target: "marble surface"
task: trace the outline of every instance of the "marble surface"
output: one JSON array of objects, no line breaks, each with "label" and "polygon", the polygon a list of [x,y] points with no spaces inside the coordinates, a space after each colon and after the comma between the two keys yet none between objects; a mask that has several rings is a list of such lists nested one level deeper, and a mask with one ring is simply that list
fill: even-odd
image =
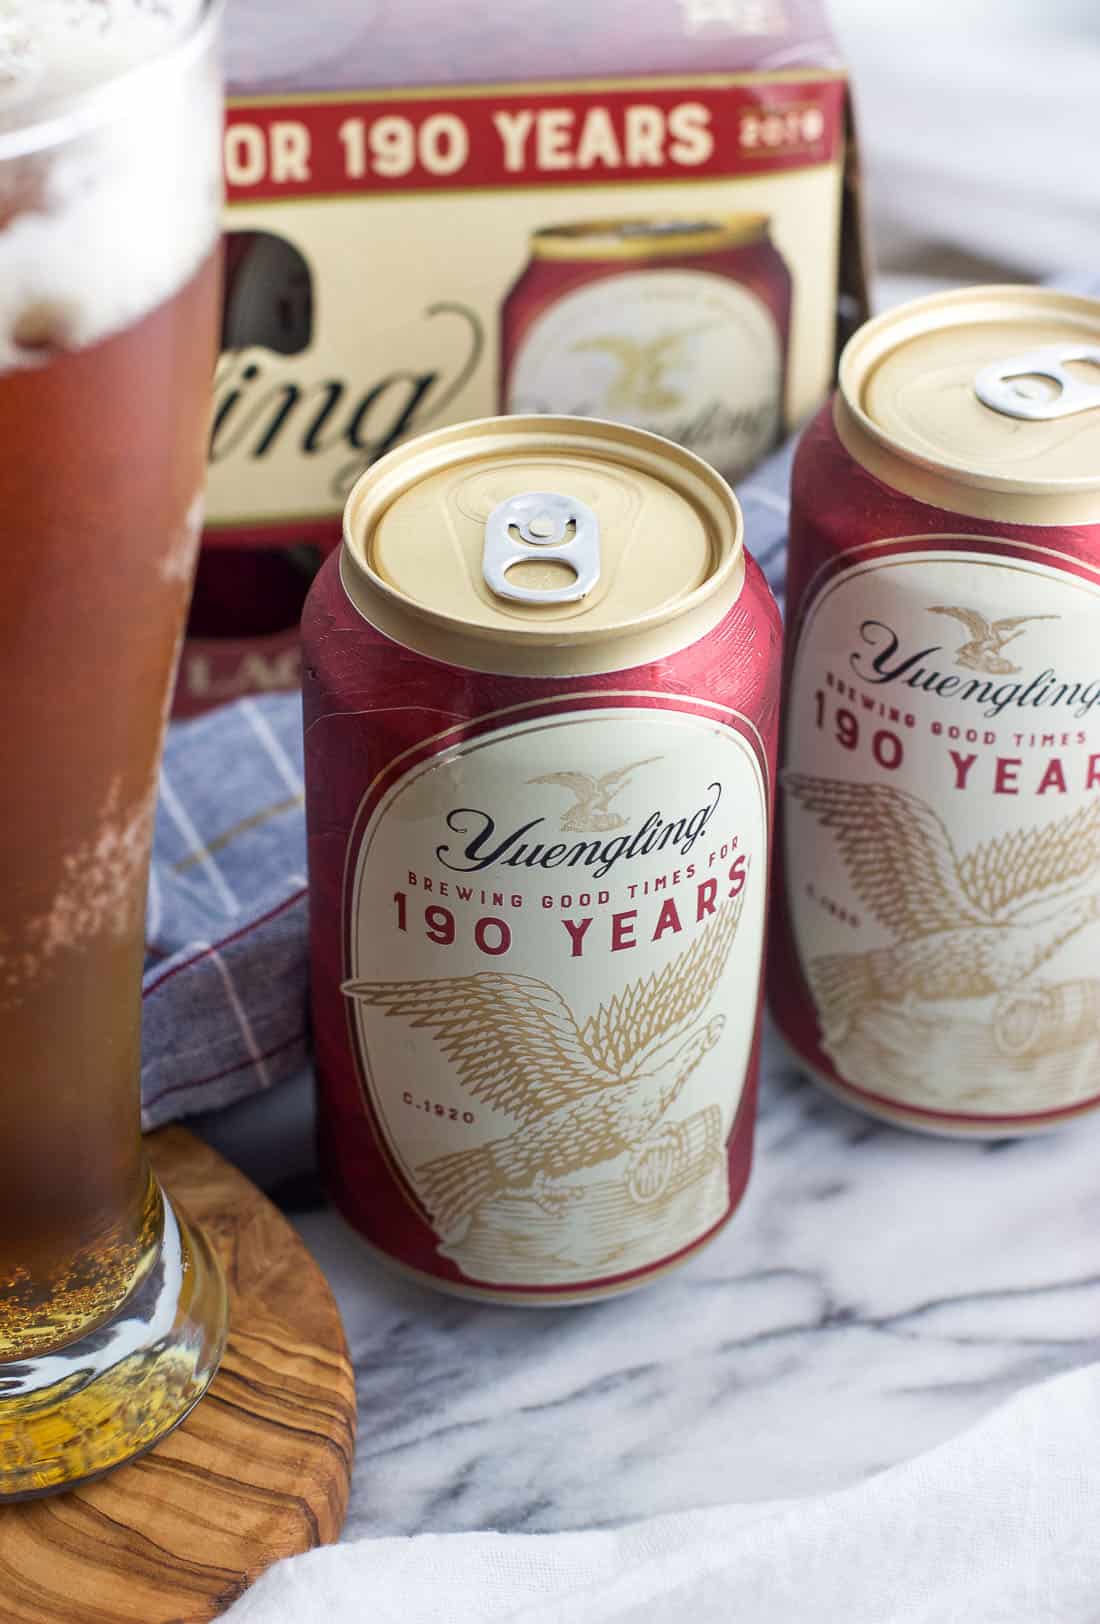
[{"label": "marble surface", "polygon": [[775,1045],[768,1048],[753,1177],[742,1209],[719,1238],[685,1267],[635,1294],[589,1307],[544,1311],[499,1308],[445,1298],[384,1271],[336,1215],[322,1210],[299,1215],[299,1229],[328,1274],[343,1311],[358,1376],[360,1440],[346,1537],[488,1528],[546,1531],[599,1526],[722,1501],[799,1497],[852,1483],[957,1433],[1019,1387],[1100,1356],[1100,1115],[1041,1138],[986,1143],[937,1140],[878,1125],[838,1105],[800,1077]]}]

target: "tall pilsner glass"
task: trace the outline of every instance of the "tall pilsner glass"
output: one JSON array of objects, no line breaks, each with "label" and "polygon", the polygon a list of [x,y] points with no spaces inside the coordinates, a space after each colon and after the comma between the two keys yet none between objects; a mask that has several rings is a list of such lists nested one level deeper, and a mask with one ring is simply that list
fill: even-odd
[{"label": "tall pilsner glass", "polygon": [[165,1199],[145,1160],[139,1127],[140,1007],[144,909],[161,744],[198,541],[219,290],[220,96],[216,0],[9,0],[0,23],[0,1499],[60,1489],[119,1464],[154,1443],[197,1402],[214,1372],[225,1340],[225,1287],[207,1246]]}]

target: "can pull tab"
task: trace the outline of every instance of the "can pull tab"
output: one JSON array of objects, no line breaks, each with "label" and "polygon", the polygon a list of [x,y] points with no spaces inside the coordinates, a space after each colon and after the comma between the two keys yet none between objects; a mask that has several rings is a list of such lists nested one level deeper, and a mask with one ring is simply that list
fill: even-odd
[{"label": "can pull tab", "polygon": [[[1100,407],[1100,346],[1067,342],[1043,347],[990,365],[979,371],[974,380],[975,393],[984,404],[1001,414],[1033,421],[1050,421]],[[1074,361],[1090,363],[1098,369],[1096,384],[1086,383],[1068,371],[1065,364]]]},{"label": "can pull tab", "polygon": [[[483,556],[483,575],[488,586],[498,597],[527,604],[555,604],[581,601],[593,588],[600,578],[599,524],[594,512],[583,502],[557,492],[530,492],[508,498],[493,509],[486,522]],[[508,572],[519,563],[561,562],[575,573],[572,582],[556,588],[539,589],[508,581]]]}]

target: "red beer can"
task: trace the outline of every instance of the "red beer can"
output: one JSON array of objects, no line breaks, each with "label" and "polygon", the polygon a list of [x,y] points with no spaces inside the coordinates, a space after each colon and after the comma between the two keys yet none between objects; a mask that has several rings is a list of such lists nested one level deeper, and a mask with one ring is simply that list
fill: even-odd
[{"label": "red beer can", "polygon": [[838,395],[806,431],[795,462],[791,521],[781,820],[773,919],[770,1001],[780,1029],[809,1071],[850,1103],[906,1125],[949,1134],[1007,1134],[1043,1128],[1100,1104],[1100,359],[1100,302],[1034,289],[992,286],[921,300],[868,323],[843,352]]},{"label": "red beer can", "polygon": [[791,300],[791,274],[770,237],[768,215],[748,213],[717,219],[630,218],[548,226],[532,234],[530,261],[510,292],[502,310],[500,410],[513,413],[564,412],[625,422],[666,436],[703,457],[731,481],[741,477],[773,447],[782,433]]},{"label": "red beer can", "polygon": [[743,549],[740,511],[728,486],[702,461],[657,437],[619,426],[567,418],[507,417],[444,429],[394,450],[361,477],[348,502],[343,549],[317,576],[302,622],[315,1044],[323,1163],[334,1202],[379,1253],[427,1282],[460,1294],[527,1303],[571,1302],[631,1288],[685,1257],[722,1227],[739,1202],[751,1165],[773,756],[779,688],[777,610],[762,575]]}]

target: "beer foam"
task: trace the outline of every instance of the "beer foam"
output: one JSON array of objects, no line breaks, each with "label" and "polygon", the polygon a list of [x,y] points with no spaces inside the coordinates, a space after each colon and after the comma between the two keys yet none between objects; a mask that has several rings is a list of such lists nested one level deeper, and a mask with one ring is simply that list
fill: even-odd
[{"label": "beer foam", "polygon": [[187,33],[201,16],[202,0],[0,0],[0,108],[15,102],[63,97],[104,82],[157,53]]},{"label": "beer foam", "polygon": [[221,114],[215,66],[186,50],[176,62],[164,53],[194,29],[204,10],[203,0],[0,0],[0,369],[33,364],[61,349],[80,348],[126,326],[178,291],[212,246],[219,228]]}]

